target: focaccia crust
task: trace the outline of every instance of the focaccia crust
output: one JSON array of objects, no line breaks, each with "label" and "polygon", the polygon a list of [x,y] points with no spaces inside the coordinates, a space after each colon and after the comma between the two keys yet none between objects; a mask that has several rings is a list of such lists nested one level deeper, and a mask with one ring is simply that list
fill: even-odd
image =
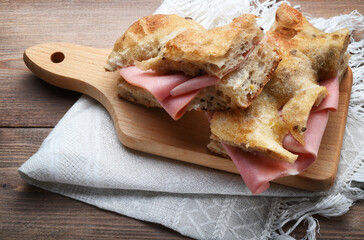
[{"label": "focaccia crust", "polygon": [[159,14],[143,17],[130,26],[127,30],[115,43],[113,50],[108,59],[105,69],[109,71],[115,71],[118,67],[134,65],[134,61],[143,61],[157,56],[160,50],[161,45],[166,42],[175,35],[188,29],[204,29],[200,24],[189,19],[186,19],[176,15],[168,15]]},{"label": "focaccia crust", "polygon": [[146,70],[151,69],[163,73],[167,73],[173,71],[181,71],[190,76],[195,76],[205,72],[211,75],[221,78],[230,71],[235,68],[243,61],[245,56],[254,46],[258,44],[263,37],[263,32],[256,23],[254,15],[244,14],[234,19],[231,23],[224,26],[211,29],[204,29],[200,24],[189,18],[185,18],[174,15],[153,15],[142,18],[132,25],[116,43],[105,68],[111,71],[116,70],[117,66],[124,67],[134,65],[141,69]]}]

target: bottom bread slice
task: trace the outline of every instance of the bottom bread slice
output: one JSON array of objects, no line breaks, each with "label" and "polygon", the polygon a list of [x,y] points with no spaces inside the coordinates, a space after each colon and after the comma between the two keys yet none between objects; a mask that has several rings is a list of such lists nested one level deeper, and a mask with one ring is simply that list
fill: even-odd
[{"label": "bottom bread slice", "polygon": [[225,158],[231,159],[230,158],[226,151],[223,147],[221,143],[220,142],[216,140],[210,139],[210,141],[207,146],[207,147],[211,152],[221,156]]}]

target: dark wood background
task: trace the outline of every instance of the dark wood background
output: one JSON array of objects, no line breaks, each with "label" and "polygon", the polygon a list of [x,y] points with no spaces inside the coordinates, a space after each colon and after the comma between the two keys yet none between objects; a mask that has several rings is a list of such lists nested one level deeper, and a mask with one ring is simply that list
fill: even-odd
[{"label": "dark wood background", "polygon": [[[160,225],[136,220],[110,212],[28,185],[21,180],[17,172],[19,166],[35,153],[44,139],[65,113],[80,96],[80,94],[56,88],[43,82],[32,74],[23,63],[22,56],[24,50],[33,45],[50,42],[67,42],[102,48],[111,48],[117,37],[123,33],[129,25],[139,18],[152,13],[160,5],[160,1],[147,0],[123,1],[119,0],[87,1],[53,1],[49,0],[35,1],[24,0],[18,1],[0,0],[0,239],[111,239],[115,238],[132,239],[188,239],[179,234]],[[360,202],[351,208],[350,212],[342,216],[329,219],[318,217],[320,221],[320,239],[364,239],[364,203]],[[301,5],[303,11],[313,15],[327,17],[348,13],[355,9],[364,14],[364,0],[339,1],[319,0],[321,1],[291,1]],[[294,234],[298,238],[304,236],[306,227],[300,225]]]}]

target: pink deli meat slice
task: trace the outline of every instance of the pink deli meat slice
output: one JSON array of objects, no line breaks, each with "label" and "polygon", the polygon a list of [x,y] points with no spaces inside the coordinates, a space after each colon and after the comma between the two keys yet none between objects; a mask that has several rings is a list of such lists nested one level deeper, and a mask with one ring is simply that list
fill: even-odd
[{"label": "pink deli meat slice", "polygon": [[202,88],[216,84],[219,79],[215,77],[211,77],[206,75],[193,78],[191,78],[183,74],[179,74],[161,75],[151,70],[143,71],[134,66],[123,68],[120,69],[120,75],[130,84],[145,89],[154,96],[161,105],[174,120],[178,120],[186,112],[188,104],[193,100]]},{"label": "pink deli meat slice", "polygon": [[326,87],[329,92],[329,94],[318,107],[313,108],[309,117],[307,124],[307,129],[305,133],[305,146],[301,145],[292,135],[288,134],[283,141],[283,146],[288,150],[299,155],[295,163],[291,164],[287,163],[288,162],[277,161],[266,156],[261,153],[245,152],[240,148],[221,143],[234,163],[247,186],[253,194],[259,194],[268,189],[269,187],[269,182],[280,177],[299,174],[311,165],[316,160],[321,141],[326,128],[329,116],[329,110],[336,110],[338,106],[339,92],[339,82],[337,77],[320,82],[320,84]]},{"label": "pink deli meat slice", "polygon": [[324,80],[319,83],[321,86],[325,86],[329,93],[329,95],[321,102],[319,106],[315,107],[312,108],[311,112],[322,111],[320,110],[327,109],[332,111],[336,111],[338,106],[339,98],[339,82],[338,75],[337,77],[329,79]]},{"label": "pink deli meat slice", "polygon": [[183,74],[163,75],[158,74],[154,71],[150,70],[146,71],[142,71],[134,66],[122,68],[120,70],[120,75],[130,84],[144,89],[151,93],[157,100],[161,101],[170,96],[170,91],[177,86],[191,78]]},{"label": "pink deli meat slice", "polygon": [[319,147],[328,119],[328,110],[322,110],[322,111],[311,114],[307,125],[307,130],[305,134],[306,140],[306,146],[301,145],[290,135],[286,136],[283,142],[285,148],[299,155],[294,164],[292,164],[272,159],[261,153],[246,152],[239,148],[223,143],[223,146],[234,163],[247,186],[253,194],[259,194],[269,188],[269,182],[280,177],[298,174],[307,168],[316,160]]},{"label": "pink deli meat slice", "polygon": [[291,134],[286,135],[283,141],[283,147],[287,150],[300,155],[305,154],[313,155],[316,159],[320,145],[327,123],[329,116],[329,110],[325,109],[320,111],[311,113],[308,120],[307,125],[307,129],[305,133],[305,145],[300,144]]},{"label": "pink deli meat slice", "polygon": [[175,97],[171,96],[170,96],[163,100],[158,102],[161,104],[161,105],[174,120],[177,120],[182,117],[185,112],[186,112],[188,104],[194,99],[199,92],[201,90],[197,90],[192,92],[191,92],[181,95]]},{"label": "pink deli meat slice", "polygon": [[189,92],[204,88],[205,87],[212,86],[217,84],[219,80],[219,78],[206,75],[196,77],[182,83],[174,88],[170,91],[170,95],[175,96],[177,96],[185,94]]}]

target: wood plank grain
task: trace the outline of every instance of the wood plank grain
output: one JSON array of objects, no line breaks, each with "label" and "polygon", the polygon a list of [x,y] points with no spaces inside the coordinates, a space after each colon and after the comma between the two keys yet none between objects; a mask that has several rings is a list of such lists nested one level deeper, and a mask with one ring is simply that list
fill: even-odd
[{"label": "wood plank grain", "polygon": [[[33,129],[25,128],[16,128],[12,129],[6,128],[0,128],[0,169],[13,168],[19,167],[21,164],[37,151],[40,145],[52,129],[52,128]],[[4,181],[7,178],[3,178]]]},{"label": "wood plank grain", "polygon": [[[139,221],[128,217],[102,210],[87,204],[33,187],[18,180],[11,180],[17,176],[15,168],[0,169],[1,178],[0,176],[1,187],[0,192],[1,197],[0,202],[0,239],[112,239],[116,237],[123,239],[189,239],[169,229],[157,224]],[[3,177],[7,178],[7,183],[3,184]]]},{"label": "wood plank grain", "polygon": [[140,221],[117,214],[102,210],[97,208],[29,185],[23,182],[17,172],[18,167],[27,159],[36,152],[44,138],[49,134],[51,128],[38,129],[28,128],[0,128],[0,239],[111,239],[115,238],[126,239],[190,239],[158,224]]},{"label": "wood plank grain", "polygon": [[364,12],[364,2],[361,0],[352,0],[348,1],[336,0],[306,0],[302,1],[298,0],[290,0],[291,6],[300,5],[301,11],[305,14],[309,14],[313,17],[320,17],[327,18],[342,14],[347,14],[351,13],[355,9],[362,13]]},{"label": "wood plank grain", "polygon": [[[161,2],[156,0],[122,1],[118,0],[88,1],[56,1],[46,0],[36,1],[20,0],[16,1],[0,0],[0,127],[17,127],[54,126],[79,95],[52,87],[36,78],[30,80],[25,78],[33,76],[25,67],[22,61],[23,50],[32,45],[49,42],[64,41],[96,47],[110,48],[117,37],[135,20],[154,11]],[[23,184],[16,171],[18,166],[34,153],[51,129],[1,129],[0,136],[0,239],[112,239],[116,238],[125,239],[184,239],[179,234],[155,224],[151,224],[101,210],[79,202]],[[319,239],[364,239],[364,202],[354,205],[345,216],[329,219],[318,217],[321,229]],[[292,1],[293,4],[300,4],[303,12],[308,12],[315,17],[329,17],[350,12],[355,9],[364,14],[364,1],[360,0],[339,1],[319,0]],[[306,226],[301,225],[295,232],[297,239],[305,235]],[[99,226],[104,221],[109,225],[114,225],[112,229]],[[83,222],[77,228],[67,222]],[[139,235],[138,230],[148,231]]]},{"label": "wood plank grain", "polygon": [[7,1],[1,0],[0,5],[0,57],[0,127],[16,127],[20,126],[43,127],[54,126],[75,101],[79,98],[80,94],[58,89],[44,83],[30,73],[23,62],[22,56],[25,49],[35,44],[64,41],[86,45],[111,48],[116,39],[126,30],[128,26],[142,16],[151,14],[160,5],[160,1],[143,0],[129,1],[122,1],[110,0],[97,2],[93,1],[60,1],[56,2],[47,0],[37,1]]},{"label": "wood plank grain", "polygon": [[[97,208],[29,185],[23,182],[17,172],[17,168],[32,155],[36,152],[44,138],[49,134],[51,128],[38,129],[34,128],[0,128],[0,239],[81,239],[108,239],[117,237],[123,239],[189,239],[160,225],[141,221],[106,211]],[[364,202],[359,202],[345,215],[328,219],[323,217],[317,216],[320,221],[320,234],[319,239],[344,239],[344,235],[349,239],[364,239]],[[297,238],[301,238],[305,235],[306,227],[302,223],[294,233]]]},{"label": "wood plank grain", "polygon": [[27,71],[17,71],[17,73],[4,73],[0,70],[1,81],[0,90],[1,97],[0,100],[0,127],[20,127],[24,126],[33,127],[53,127],[64,114],[71,107],[81,94],[74,92],[61,89],[46,83]]}]

